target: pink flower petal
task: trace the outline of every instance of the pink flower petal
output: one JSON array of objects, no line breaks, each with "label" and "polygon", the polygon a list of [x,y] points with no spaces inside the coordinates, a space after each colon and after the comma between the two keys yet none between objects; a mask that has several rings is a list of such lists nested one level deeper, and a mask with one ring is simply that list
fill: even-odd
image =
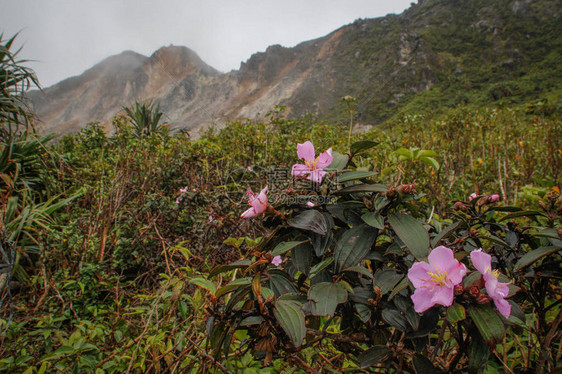
[{"label": "pink flower petal", "polygon": [[482,251],[482,248],[478,249],[479,250],[474,250],[470,253],[470,257],[473,264],[476,269],[483,275],[491,271],[491,256],[488,254]]},{"label": "pink flower petal", "polygon": [[307,179],[310,180],[315,183],[321,183],[324,175],[327,174],[326,172],[320,169],[316,169],[311,171],[310,174]]},{"label": "pink flower petal", "polygon": [[308,166],[300,164],[294,164],[292,168],[292,175],[295,176],[299,177],[300,176],[305,176],[310,173],[310,169]]},{"label": "pink flower petal", "polygon": [[506,318],[510,318],[509,317],[511,313],[511,306],[508,301],[502,298],[494,298],[494,303],[499,312]]},{"label": "pink flower petal", "polygon": [[246,210],[246,211],[242,213],[241,218],[249,218],[257,215],[259,213],[256,213],[253,207]]},{"label": "pink flower petal", "polygon": [[429,265],[425,262],[416,262],[411,267],[408,272],[408,279],[412,282],[413,286],[417,289],[424,286],[432,277],[427,273],[431,271]]},{"label": "pink flower petal", "polygon": [[300,160],[301,159],[302,159],[306,161],[313,162],[315,159],[315,150],[313,145],[310,141],[306,141],[306,142],[301,144],[297,144],[297,154]]},{"label": "pink flower petal", "polygon": [[317,159],[316,166],[318,168],[324,168],[328,166],[332,163],[333,159],[332,152],[332,148],[329,148],[329,149],[319,155]]},{"label": "pink flower petal", "polygon": [[417,288],[411,298],[413,302],[415,311],[418,313],[422,313],[430,308],[436,304],[432,300],[432,293],[428,289],[424,288]]},{"label": "pink flower petal", "polygon": [[446,306],[451,306],[453,302],[454,295],[454,291],[452,287],[448,287],[444,286],[442,287],[435,287],[431,301],[432,301],[432,303],[441,305]]},{"label": "pink flower petal", "polygon": [[271,262],[273,265],[278,266],[283,262],[282,257],[279,255],[278,255],[274,257]]},{"label": "pink flower petal", "polygon": [[452,264],[459,263],[454,257],[453,251],[448,248],[443,246],[439,246],[432,250],[428,257],[429,264],[432,271],[436,269],[443,273],[449,269]]},{"label": "pink flower petal", "polygon": [[462,282],[462,280],[466,274],[467,273],[467,269],[465,265],[460,263],[456,260],[457,262],[448,268],[447,272],[447,276],[451,284],[452,285],[456,285]]}]

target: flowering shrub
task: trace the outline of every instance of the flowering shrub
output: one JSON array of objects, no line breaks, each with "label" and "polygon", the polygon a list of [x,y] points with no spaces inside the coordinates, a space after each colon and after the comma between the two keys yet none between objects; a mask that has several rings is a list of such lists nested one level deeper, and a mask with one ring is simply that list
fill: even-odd
[{"label": "flowering shrub", "polygon": [[[477,196],[456,204],[453,220],[441,221],[421,202],[424,196],[412,183],[389,187],[373,182],[374,172],[354,169],[353,156],[375,146],[374,142],[365,141],[353,144],[348,155],[329,151],[315,159],[312,143],[300,144],[298,157],[306,161],[293,175],[315,179],[306,195],[335,197],[315,204],[274,206],[284,213],[266,216],[262,222],[272,229],[252,251],[236,262],[218,266],[208,274],[217,284],[212,290],[213,305],[208,323],[209,345],[217,360],[240,344],[238,331],[245,336],[244,344],[268,365],[274,357],[283,356],[304,364],[303,352],[309,347],[334,351],[329,365],[341,371],[350,365],[360,369],[376,367],[397,371],[426,372],[447,371],[478,372],[487,365],[529,368],[531,363],[541,370],[556,360],[556,349],[550,344],[560,322],[559,303],[549,304],[555,297],[557,280],[551,274],[559,270],[561,242],[547,212],[528,212],[518,208],[497,206],[498,195],[483,199]],[[505,344],[505,338],[524,330],[530,335],[525,344]],[[521,216],[535,220],[535,226],[517,223]],[[252,208],[242,215],[247,217],[262,213],[254,210],[253,198]],[[326,174],[337,178],[337,183],[328,183]]]}]

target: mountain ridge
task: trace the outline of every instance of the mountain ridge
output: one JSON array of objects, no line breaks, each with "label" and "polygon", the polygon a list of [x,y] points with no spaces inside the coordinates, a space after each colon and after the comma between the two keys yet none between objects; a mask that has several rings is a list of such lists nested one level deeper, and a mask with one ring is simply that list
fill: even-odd
[{"label": "mountain ridge", "polygon": [[323,37],[303,42],[294,47],[270,46],[263,52],[255,53],[237,69],[224,74],[203,62],[195,52],[186,47],[172,46],[162,47],[148,57],[129,51],[109,57],[82,74],[30,95],[36,110],[43,123],[43,131],[77,131],[89,122],[100,121],[109,131],[111,119],[136,100],[154,100],[159,102],[171,127],[193,130],[213,125],[219,127],[227,121],[243,118],[260,119],[276,105],[284,105],[288,116],[299,116],[308,112],[333,121],[343,120],[345,115],[340,98],[348,94],[357,98],[357,122],[368,125],[380,123],[405,110],[423,110],[463,105],[516,104],[545,97],[560,98],[562,75],[558,62],[562,48],[560,18],[561,4],[553,0],[473,0],[469,2],[454,0],[425,0],[413,5],[401,14],[371,19],[361,19],[340,28]]}]

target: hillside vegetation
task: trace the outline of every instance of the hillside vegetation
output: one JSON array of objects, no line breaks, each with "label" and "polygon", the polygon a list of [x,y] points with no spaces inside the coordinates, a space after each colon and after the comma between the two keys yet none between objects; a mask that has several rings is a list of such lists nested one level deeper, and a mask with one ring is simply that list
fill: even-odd
[{"label": "hillside vegetation", "polygon": [[[27,104],[26,93],[37,78],[13,52],[13,39],[0,41],[0,243],[0,373],[432,373],[545,373],[561,370],[562,138],[559,65],[554,62],[559,49],[558,3],[546,1],[461,2],[427,0],[401,15],[347,26],[367,34],[382,26],[404,46],[419,42],[415,55],[428,57],[427,62],[409,60],[393,79],[416,72],[416,83],[430,78],[432,86],[401,96],[357,84],[376,81],[349,68],[343,81],[352,83],[337,88],[337,100],[313,90],[309,94],[325,101],[329,120],[294,108],[271,105],[263,119],[240,119],[203,131],[197,140],[163,122],[166,106],[147,101],[130,105],[107,126],[93,121],[74,134],[39,136],[34,129],[34,113]],[[343,44],[365,48],[357,55],[334,57],[326,65],[355,58],[367,65],[373,46],[351,38]],[[368,131],[356,131],[366,117],[387,120]],[[462,7],[473,7],[482,23],[463,19]],[[440,65],[452,75],[440,75],[423,67]],[[439,23],[444,38],[420,20]],[[544,39],[533,37],[538,19]],[[478,59],[487,69],[475,68]]]}]

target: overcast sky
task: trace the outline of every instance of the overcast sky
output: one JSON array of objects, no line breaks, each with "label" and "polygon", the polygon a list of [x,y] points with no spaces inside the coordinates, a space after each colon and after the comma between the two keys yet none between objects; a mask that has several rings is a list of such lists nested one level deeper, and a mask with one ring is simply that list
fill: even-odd
[{"label": "overcast sky", "polygon": [[148,56],[160,47],[171,44],[186,46],[195,51],[205,62],[219,70],[225,72],[236,69],[254,53],[265,50],[269,45],[276,44],[291,47],[305,41],[323,36],[338,28],[359,18],[375,18],[391,13],[398,14],[408,8],[411,0],[171,0],[0,0],[0,30],[6,38],[20,31],[18,46],[24,44],[20,57],[37,61],[26,64],[35,70],[44,88],[68,77],[77,75],[107,57],[129,49]]}]

